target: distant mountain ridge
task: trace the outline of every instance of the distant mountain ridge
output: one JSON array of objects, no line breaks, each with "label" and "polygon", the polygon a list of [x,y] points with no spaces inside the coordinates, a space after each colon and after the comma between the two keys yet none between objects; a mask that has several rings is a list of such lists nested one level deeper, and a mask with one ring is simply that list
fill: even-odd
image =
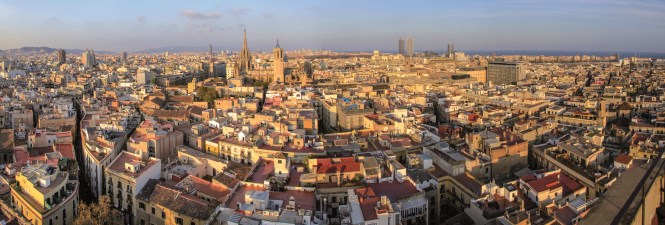
[{"label": "distant mountain ridge", "polygon": [[[39,47],[35,47],[28,46],[19,48],[12,49],[0,50],[0,53],[9,54],[23,54],[50,53],[54,53],[58,48],[54,48],[43,46]],[[76,49],[65,49],[66,53],[69,54],[80,54],[84,52],[86,50]],[[97,51],[96,49],[95,53],[98,54],[115,54],[117,53],[106,51]]]},{"label": "distant mountain ridge", "polygon": [[[151,54],[168,52],[172,53],[191,52],[209,52],[209,46],[168,46],[166,47],[151,48],[147,49],[133,52],[130,53],[140,53]],[[27,46],[19,48],[0,50],[0,54],[45,54],[54,53],[58,48],[54,48],[43,46],[39,47]],[[81,54],[86,50],[78,49],[65,49],[67,54]],[[107,51],[103,51],[95,50],[95,53],[100,54],[116,54],[118,53]],[[225,50],[225,49],[212,48],[214,52],[219,52]]]},{"label": "distant mountain ridge", "polygon": [[[210,51],[209,46],[168,46],[164,47],[153,48],[137,51],[134,53],[144,53],[148,54],[161,53],[168,52],[172,53],[189,52],[206,52]],[[213,47],[213,52],[217,53],[218,52],[222,51],[225,49],[220,49]]]},{"label": "distant mountain ridge", "polygon": [[[634,56],[652,58],[665,58],[665,52],[637,52],[615,51],[586,51],[582,50],[578,51],[552,50],[461,50],[468,55],[472,55],[476,54],[483,55],[490,55],[495,54],[499,56],[502,55],[535,55],[558,56],[590,55],[603,56],[607,56],[615,53],[619,53],[621,57],[627,57]],[[172,53],[191,52],[209,52],[209,46],[167,46],[165,47],[151,48],[129,53],[150,54],[158,54],[168,52]],[[13,54],[52,54],[59,48],[53,48],[44,46],[38,47],[27,46],[13,49],[0,50],[0,55]],[[69,54],[82,54],[84,50],[80,49],[64,49]],[[116,54],[118,53],[107,51],[101,51],[95,50],[95,53],[100,54]],[[228,49],[216,48],[213,45],[213,52],[217,53],[221,51],[225,51]],[[396,51],[389,50],[381,51],[381,52],[392,53],[396,53]],[[443,50],[434,50],[435,53],[443,53]],[[349,52],[356,52],[358,51],[347,51]],[[346,51],[339,51],[342,52],[348,52]],[[368,52],[372,51],[364,51]]]}]

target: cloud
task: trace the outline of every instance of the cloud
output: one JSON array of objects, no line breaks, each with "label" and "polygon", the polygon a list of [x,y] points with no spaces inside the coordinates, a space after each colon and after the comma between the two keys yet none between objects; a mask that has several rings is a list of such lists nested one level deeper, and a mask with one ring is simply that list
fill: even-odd
[{"label": "cloud", "polygon": [[264,12],[260,15],[264,18],[270,18],[274,17],[274,14],[271,12]]},{"label": "cloud", "polygon": [[231,14],[232,13],[235,15],[245,15],[252,11],[251,9],[247,8],[235,8],[231,10]]},{"label": "cloud", "polygon": [[137,16],[136,18],[138,22],[144,22],[146,19],[146,17],[144,16]]},{"label": "cloud", "polygon": [[59,25],[61,23],[59,18],[57,17],[51,17],[49,18],[45,21],[45,23],[48,27],[49,26]]},{"label": "cloud", "polygon": [[222,14],[218,12],[211,12],[205,13],[201,12],[197,12],[193,10],[182,10],[181,12],[180,10],[180,15],[184,16],[191,19],[207,20],[210,19],[217,19],[222,17]]}]

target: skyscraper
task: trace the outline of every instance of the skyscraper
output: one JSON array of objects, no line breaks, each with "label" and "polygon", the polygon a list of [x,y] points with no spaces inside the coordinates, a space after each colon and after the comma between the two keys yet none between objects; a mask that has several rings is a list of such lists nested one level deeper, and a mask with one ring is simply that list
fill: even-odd
[{"label": "skyscraper", "polygon": [[400,38],[399,41],[399,54],[404,55],[406,53],[405,50],[405,43],[403,38]]},{"label": "skyscraper", "polygon": [[122,52],[121,55],[121,62],[124,64],[128,63],[127,62],[127,52]]},{"label": "skyscraper", "polygon": [[454,45],[449,43],[447,47],[447,52],[446,57],[453,58],[454,58],[455,53],[454,46]]},{"label": "skyscraper", "polygon": [[412,37],[408,37],[407,40],[407,55],[409,56],[413,56],[414,52],[414,41]]},{"label": "skyscraper", "polygon": [[240,56],[238,61],[240,73],[247,73],[247,72],[252,70],[253,65],[252,65],[250,52],[248,47],[246,31],[245,29],[244,34],[243,43],[243,47],[240,53]]},{"label": "skyscraper", "polygon": [[60,65],[66,63],[66,53],[64,49],[57,49],[56,52],[57,60]]},{"label": "skyscraper", "polygon": [[96,64],[95,58],[95,54],[93,50],[86,49],[83,53],[82,58],[82,62],[85,66],[92,67]]},{"label": "skyscraper", "polygon": [[276,83],[285,81],[284,80],[284,50],[280,47],[279,42],[279,40],[277,40],[277,44],[273,50],[273,66],[274,72],[272,81]]},{"label": "skyscraper", "polygon": [[212,46],[213,45],[209,44],[209,53],[211,57],[215,56],[213,54]]}]

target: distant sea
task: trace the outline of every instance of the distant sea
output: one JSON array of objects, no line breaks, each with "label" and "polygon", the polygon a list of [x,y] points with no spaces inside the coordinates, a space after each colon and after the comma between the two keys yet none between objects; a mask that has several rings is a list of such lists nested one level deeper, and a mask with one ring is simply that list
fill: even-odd
[{"label": "distant sea", "polygon": [[[541,55],[548,56],[564,56],[587,55],[604,56],[608,56],[615,53],[619,53],[620,58],[624,58],[636,56],[646,58],[660,58],[665,59],[665,52],[642,52],[610,51],[568,51],[546,50],[499,50],[495,51],[485,50],[459,50],[468,55],[489,55],[496,54],[497,56],[506,55],[526,55],[537,56]],[[441,54],[445,51],[428,51]],[[397,51],[385,51],[392,53],[397,53]],[[423,52],[427,50],[420,50],[417,52]]]},{"label": "distant sea", "polygon": [[665,52],[630,52],[620,51],[616,52],[608,51],[559,51],[551,50],[553,51],[519,50],[503,50],[499,51],[462,51],[469,55],[490,55],[494,54],[499,55],[526,55],[537,56],[541,55],[550,56],[564,56],[587,55],[604,56],[608,56],[612,54],[618,53],[621,58],[633,57],[634,56],[645,58],[665,58]]}]

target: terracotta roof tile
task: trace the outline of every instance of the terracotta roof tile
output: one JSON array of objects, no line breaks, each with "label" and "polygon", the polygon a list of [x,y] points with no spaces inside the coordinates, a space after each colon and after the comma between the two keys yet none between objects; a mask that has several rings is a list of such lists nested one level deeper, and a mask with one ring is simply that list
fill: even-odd
[{"label": "terracotta roof tile", "polygon": [[[339,172],[343,173],[356,172],[360,171],[360,163],[355,161],[354,157],[343,157],[345,158],[325,158],[317,159],[317,174],[335,173],[339,171]],[[339,163],[334,161],[338,159]]]}]

